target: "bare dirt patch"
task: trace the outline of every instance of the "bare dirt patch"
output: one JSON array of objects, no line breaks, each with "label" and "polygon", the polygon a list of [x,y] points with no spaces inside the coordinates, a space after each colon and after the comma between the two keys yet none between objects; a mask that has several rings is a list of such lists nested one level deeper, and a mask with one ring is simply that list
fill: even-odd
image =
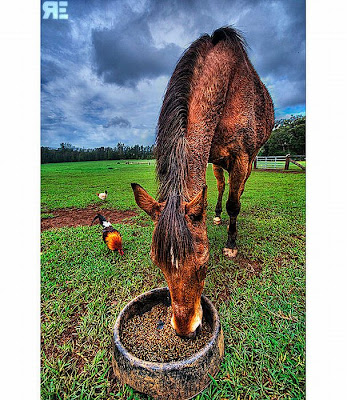
[{"label": "bare dirt patch", "polygon": [[[231,287],[236,281],[238,286],[243,286],[248,280],[261,274],[263,267],[263,262],[259,260],[252,260],[244,256],[239,252],[229,265],[224,265],[222,274],[226,278],[222,280],[218,277],[217,279],[214,279],[213,284],[215,288],[215,301],[218,306],[222,302],[228,302],[231,298]],[[214,261],[217,265],[220,261],[220,255],[214,254]]]},{"label": "bare dirt patch", "polygon": [[42,231],[54,228],[84,226],[90,226],[91,223],[96,214],[100,213],[113,224],[121,223],[131,223],[130,217],[131,218],[138,215],[137,211],[133,210],[128,210],[122,211],[114,209],[100,209],[96,204],[83,209],[73,208],[59,209],[49,212],[55,216],[48,218],[41,218],[41,231]]},{"label": "bare dirt patch", "polygon": [[242,255],[239,252],[235,258],[235,261],[239,266],[245,273],[248,279],[254,276],[259,276],[262,270],[262,263],[260,260],[256,261],[255,260],[251,260]]}]

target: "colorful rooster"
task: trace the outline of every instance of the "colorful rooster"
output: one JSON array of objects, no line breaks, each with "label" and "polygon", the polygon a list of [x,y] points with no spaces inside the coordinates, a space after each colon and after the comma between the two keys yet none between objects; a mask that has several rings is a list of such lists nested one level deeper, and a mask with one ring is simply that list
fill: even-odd
[{"label": "colorful rooster", "polygon": [[108,248],[113,251],[118,251],[120,255],[124,254],[122,247],[122,238],[119,232],[114,228],[113,227],[110,222],[107,221],[105,217],[100,214],[97,214],[93,220],[91,224],[92,225],[96,219],[99,219],[100,224],[103,226],[103,239]]},{"label": "colorful rooster", "polygon": [[106,200],[106,199],[108,195],[108,191],[107,193],[106,189],[104,193],[96,193],[97,196],[102,200]]}]

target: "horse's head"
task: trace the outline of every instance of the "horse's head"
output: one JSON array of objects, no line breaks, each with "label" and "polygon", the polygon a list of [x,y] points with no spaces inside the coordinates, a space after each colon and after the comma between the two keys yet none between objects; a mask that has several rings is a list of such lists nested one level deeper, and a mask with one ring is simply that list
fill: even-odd
[{"label": "horse's head", "polygon": [[169,197],[166,201],[158,202],[154,199],[138,184],[132,184],[136,202],[152,219],[155,225],[152,241],[151,252],[152,261],[162,270],[169,287],[171,297],[173,314],[171,324],[179,336],[194,337],[201,324],[202,318],[201,295],[203,290],[209,253],[206,226],[206,186],[189,202],[182,201],[178,196]]}]

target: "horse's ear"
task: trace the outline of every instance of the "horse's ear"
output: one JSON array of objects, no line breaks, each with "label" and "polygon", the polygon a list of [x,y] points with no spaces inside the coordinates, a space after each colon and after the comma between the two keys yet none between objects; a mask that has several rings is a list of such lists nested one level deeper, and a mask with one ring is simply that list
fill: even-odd
[{"label": "horse's ear", "polygon": [[135,200],[138,206],[146,212],[152,219],[153,220],[157,220],[159,216],[161,207],[160,208],[160,203],[159,203],[148,194],[139,184],[135,183],[131,183],[132,188],[134,193]]},{"label": "horse's ear", "polygon": [[188,203],[187,203],[185,207],[185,211],[188,216],[191,216],[197,218],[202,217],[204,211],[207,205],[207,186],[205,185],[201,191]]}]

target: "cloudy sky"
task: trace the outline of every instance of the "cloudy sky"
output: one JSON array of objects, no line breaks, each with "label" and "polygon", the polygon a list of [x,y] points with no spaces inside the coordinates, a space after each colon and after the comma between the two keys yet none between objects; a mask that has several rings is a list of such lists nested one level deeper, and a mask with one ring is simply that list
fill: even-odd
[{"label": "cloudy sky", "polygon": [[181,54],[200,34],[209,33],[222,26],[232,25],[242,31],[249,45],[248,54],[259,75],[268,88],[274,101],[276,119],[305,113],[305,2],[300,0],[92,0],[69,0],[67,8],[68,19],[42,19],[41,40],[42,80],[42,131],[41,142],[43,146],[58,147],[61,142],[70,143],[75,146],[89,148],[104,146],[114,147],[117,143],[150,145],[154,143],[156,125],[166,85]]}]

